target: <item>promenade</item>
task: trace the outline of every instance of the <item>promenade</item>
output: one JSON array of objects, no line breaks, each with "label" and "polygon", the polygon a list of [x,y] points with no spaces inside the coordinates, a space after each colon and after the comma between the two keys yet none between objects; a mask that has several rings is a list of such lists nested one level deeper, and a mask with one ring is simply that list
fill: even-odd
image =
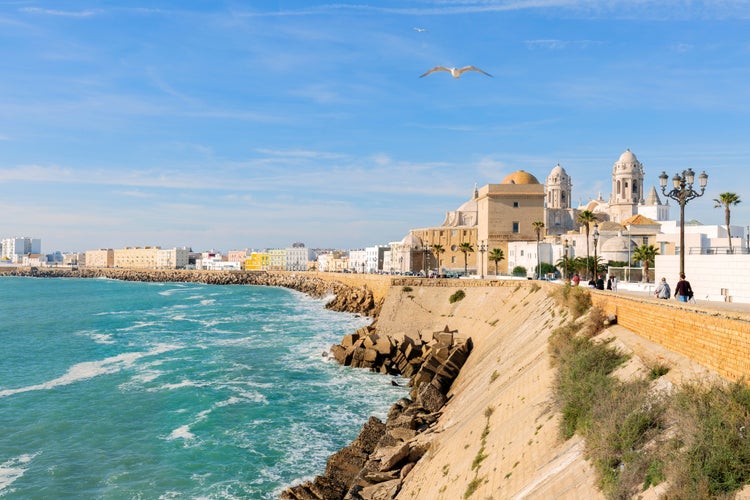
[{"label": "promenade", "polygon": [[[703,308],[734,312],[746,314],[750,314],[750,304],[744,303],[713,301],[705,300],[700,298],[700,293],[697,291],[695,295],[696,303],[682,303],[682,306],[688,307],[692,305],[696,305]],[[624,294],[650,298],[661,303],[665,299],[658,299],[654,297],[655,283],[625,283],[619,282],[617,294]],[[679,302],[673,296],[668,301]]]}]

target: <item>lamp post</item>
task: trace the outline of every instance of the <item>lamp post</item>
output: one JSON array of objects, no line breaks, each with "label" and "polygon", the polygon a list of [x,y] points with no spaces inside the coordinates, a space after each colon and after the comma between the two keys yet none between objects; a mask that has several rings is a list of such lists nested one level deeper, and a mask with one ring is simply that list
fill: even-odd
[{"label": "lamp post", "polygon": [[630,272],[629,271],[631,264],[631,249],[632,245],[631,234],[631,225],[629,224],[627,225],[628,233],[628,259],[626,271],[627,275],[626,279],[628,283],[629,281],[629,276]]},{"label": "lamp post", "polygon": [[567,281],[568,277],[567,267],[568,255],[568,241],[566,238],[564,241],[564,261],[563,259],[564,265],[564,281]]},{"label": "lamp post", "polygon": [[479,245],[480,259],[480,267],[481,265],[480,279],[484,279],[483,270],[484,254],[487,249],[487,247],[483,242]]},{"label": "lamp post", "polygon": [[598,231],[598,225],[596,222],[594,225],[594,230],[592,235],[593,239],[594,250],[593,273],[595,281],[598,277],[598,271],[597,250],[597,246],[598,240],[600,235]]},{"label": "lamp post", "polygon": [[664,195],[679,202],[680,208],[680,274],[684,273],[685,250],[684,231],[684,210],[687,202],[704,194],[707,183],[708,175],[703,171],[698,177],[701,190],[698,192],[693,189],[695,174],[691,167],[686,170],[683,170],[681,175],[676,173],[672,179],[673,185],[673,189],[668,192],[666,190],[668,175],[663,171],[659,178],[661,188]]}]

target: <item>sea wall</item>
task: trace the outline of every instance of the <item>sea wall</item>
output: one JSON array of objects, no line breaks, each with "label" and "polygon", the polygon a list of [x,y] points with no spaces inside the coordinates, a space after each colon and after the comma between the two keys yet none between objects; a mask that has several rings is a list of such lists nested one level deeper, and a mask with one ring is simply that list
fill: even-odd
[{"label": "sea wall", "polygon": [[616,314],[618,323],[633,332],[670,350],[683,355],[700,364],[716,371],[722,376],[730,380],[750,379],[750,314],[727,310],[707,305],[687,304],[674,300],[660,300],[653,298],[606,292],[591,292],[592,302],[608,314]]},{"label": "sea wall", "polygon": [[351,312],[371,316],[377,315],[382,299],[376,299],[367,281],[344,283],[340,280],[332,279],[324,273],[245,271],[152,270],[146,270],[107,268],[82,268],[76,269],[60,268],[0,267],[0,276],[24,276],[42,278],[104,278],[128,281],[153,282],[192,282],[217,285],[246,285],[277,286],[296,290],[317,298],[329,296],[334,296],[325,306],[329,309],[342,312]]}]

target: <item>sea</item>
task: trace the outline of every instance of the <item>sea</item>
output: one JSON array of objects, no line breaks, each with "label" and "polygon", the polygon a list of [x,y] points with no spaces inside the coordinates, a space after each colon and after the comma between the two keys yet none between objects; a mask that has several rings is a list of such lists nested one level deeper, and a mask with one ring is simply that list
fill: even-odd
[{"label": "sea", "polygon": [[364,370],[341,366],[326,355],[331,345],[370,322],[369,318],[324,309],[327,299],[315,299],[295,291],[274,287],[180,283],[150,283],[95,279],[0,277],[0,498],[5,499],[265,499],[276,498],[284,488],[323,474],[327,457],[351,442],[371,415],[384,420],[391,405],[408,392],[403,381]]}]

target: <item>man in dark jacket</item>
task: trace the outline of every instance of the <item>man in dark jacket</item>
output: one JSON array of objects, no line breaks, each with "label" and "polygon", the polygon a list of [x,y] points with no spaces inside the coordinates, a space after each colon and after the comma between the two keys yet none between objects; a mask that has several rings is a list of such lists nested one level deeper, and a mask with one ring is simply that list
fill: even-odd
[{"label": "man in dark jacket", "polygon": [[681,272],[680,278],[675,288],[675,296],[679,301],[684,302],[688,302],[693,296],[693,292],[690,284],[685,278],[685,274]]}]

